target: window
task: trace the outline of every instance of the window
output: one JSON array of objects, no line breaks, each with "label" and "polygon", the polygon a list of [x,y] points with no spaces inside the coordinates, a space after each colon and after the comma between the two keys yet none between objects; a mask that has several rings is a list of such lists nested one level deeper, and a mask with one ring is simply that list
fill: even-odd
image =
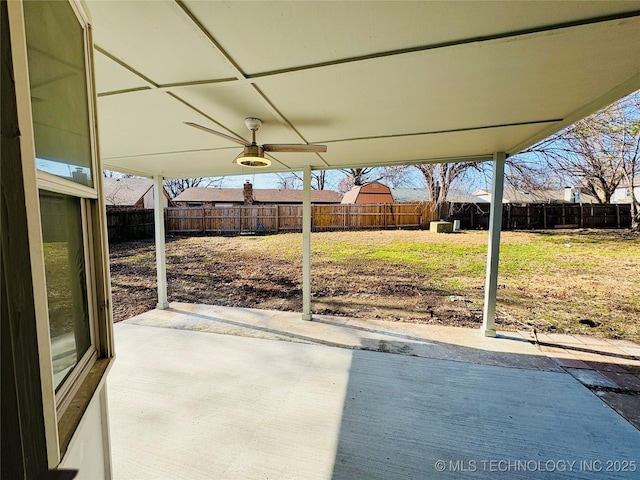
[{"label": "window", "polygon": [[58,194],[40,190],[40,206],[47,290],[54,382],[56,392],[73,369],[86,356],[90,358],[94,352],[88,298],[84,226],[82,199],[67,195]]},{"label": "window", "polygon": [[25,2],[24,9],[32,109],[36,154],[36,165],[38,169],[74,182],[93,187],[93,179],[85,43],[85,33],[71,5],[65,1],[49,2]]},{"label": "window", "polygon": [[36,167],[39,187],[40,216],[43,246],[53,381],[58,418],[63,414],[99,355],[96,279],[93,249],[101,246],[101,240],[95,238],[91,224],[98,211],[94,175],[99,171],[96,167],[89,75],[88,33],[74,3],[66,1],[30,1],[23,4]]}]

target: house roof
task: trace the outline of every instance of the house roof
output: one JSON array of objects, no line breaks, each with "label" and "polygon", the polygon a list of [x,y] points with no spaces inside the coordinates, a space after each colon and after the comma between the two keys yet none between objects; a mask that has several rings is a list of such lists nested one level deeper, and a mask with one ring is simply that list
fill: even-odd
[{"label": "house roof", "polygon": [[140,178],[112,178],[103,178],[104,194],[106,205],[119,206],[134,206],[154,185],[154,181],[150,179]]},{"label": "house roof", "polygon": [[[617,188],[628,188],[631,186],[630,182],[623,182],[619,184]],[[640,176],[638,176],[634,178],[634,186],[635,188],[639,188],[640,186]]]},{"label": "house roof", "polygon": [[342,198],[341,203],[346,204],[351,204],[356,203],[356,201],[360,192],[361,186],[357,186],[346,192],[345,193]]},{"label": "house roof", "polygon": [[[204,202],[227,203],[244,203],[244,190],[241,188],[214,188],[192,187],[187,189],[173,199],[174,202]],[[282,190],[276,189],[253,189],[253,195],[254,201],[261,203],[302,203],[303,199],[303,190],[286,189]],[[340,194],[334,191],[326,190],[311,190],[311,203],[340,203],[341,198]]]},{"label": "house roof", "polygon": [[[430,195],[427,189],[409,188],[398,188],[394,189],[390,189],[395,202],[417,202],[430,201]],[[447,201],[455,203],[487,203],[489,202],[485,199],[463,191],[453,189],[448,192]]]},{"label": "house roof", "polygon": [[213,201],[225,203],[244,203],[243,189],[239,188],[218,188],[196,187],[190,187],[182,192],[173,199],[174,203],[181,202],[211,202]]},{"label": "house roof", "polygon": [[[540,190],[528,192],[511,189],[504,189],[503,196],[503,203],[512,203],[516,204],[525,203],[574,203],[565,199],[565,189],[545,190]],[[580,195],[580,203],[599,203],[597,199],[591,195],[581,192]],[[491,191],[483,189],[475,192],[474,194],[484,196],[489,200],[491,197]]]},{"label": "house roof", "polygon": [[[253,194],[255,201],[263,203],[302,203],[303,199],[303,191],[290,189],[283,190],[271,189],[254,189]],[[311,190],[311,203],[340,203],[341,199],[341,195],[337,192],[329,190]]]},{"label": "house roof", "polygon": [[193,0],[157,2],[111,2],[87,0],[93,29],[101,158],[106,168],[148,176],[203,177],[242,174],[248,169],[232,162],[242,147],[231,141],[188,126],[183,122],[192,122],[250,141],[244,118],[257,115],[264,122],[256,137],[259,143],[314,143],[328,145],[327,153],[269,153],[273,165],[258,172],[301,171],[306,164],[315,169],[345,168],[430,162],[490,160],[495,152],[514,154],[583,117],[640,88],[640,55],[634,55],[640,42],[640,3],[636,1],[414,2],[363,1],[359,2],[202,2]]}]

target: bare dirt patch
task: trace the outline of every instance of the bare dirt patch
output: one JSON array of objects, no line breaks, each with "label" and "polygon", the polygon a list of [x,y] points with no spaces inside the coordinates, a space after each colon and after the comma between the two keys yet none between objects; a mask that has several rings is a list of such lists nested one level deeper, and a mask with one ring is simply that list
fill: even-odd
[{"label": "bare dirt patch", "polygon": [[[317,313],[408,322],[475,327],[481,325],[487,238],[485,231],[446,235],[419,231],[315,232],[312,238],[312,310]],[[497,319],[500,329],[525,329],[535,327],[539,330],[563,333],[584,333],[637,340],[640,305],[637,293],[640,289],[640,235],[619,231],[555,231],[551,232],[504,232],[502,240]],[[263,237],[211,237],[169,238],[167,244],[167,272],[170,301],[291,311],[300,311],[302,306],[301,234],[283,234]],[[119,321],[153,308],[156,301],[154,246],[152,240],[114,244],[111,248],[111,270],[115,320]]]}]

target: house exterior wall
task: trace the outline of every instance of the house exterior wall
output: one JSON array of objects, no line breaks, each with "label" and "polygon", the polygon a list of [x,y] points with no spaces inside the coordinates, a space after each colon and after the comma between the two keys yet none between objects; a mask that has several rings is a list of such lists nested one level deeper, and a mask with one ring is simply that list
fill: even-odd
[{"label": "house exterior wall", "polygon": [[[611,199],[611,203],[622,204],[627,204],[631,203],[631,187],[625,186],[623,187],[618,187],[614,192]],[[636,200],[640,202],[640,185],[634,187],[634,192]]]},{"label": "house exterior wall", "polygon": [[106,383],[96,391],[84,414],[80,423],[69,445],[67,452],[59,465],[60,469],[78,470],[78,473],[74,480],[106,480],[111,478],[111,460],[109,444],[109,429],[108,424],[105,420],[108,414]]},{"label": "house exterior wall", "polygon": [[[154,209],[154,190],[152,187],[141,199],[136,205],[137,208]],[[163,203],[164,208],[168,208],[168,197],[165,190],[164,194]]]},{"label": "house exterior wall", "polygon": [[[86,120],[89,127],[89,152],[86,156],[94,173],[95,185],[73,183],[76,179],[55,176],[36,169],[34,122],[30,99],[28,49],[23,1],[1,2],[2,31],[2,191],[2,230],[2,375],[2,478],[44,478],[48,469],[81,469],[74,478],[111,479],[106,396],[103,385],[113,354],[111,309],[108,275],[109,264],[106,243],[105,203],[96,141],[92,62],[93,48],[88,20],[81,1],[74,0],[54,4],[30,3],[30,28],[39,28],[39,8],[63,9],[66,20],[78,23],[77,47],[87,62],[87,102],[89,106]],[[83,364],[78,363],[56,393],[53,369],[52,343],[47,297],[48,287],[56,282],[45,278],[45,250],[40,217],[40,196],[43,191],[66,196],[82,206],[81,227],[76,227],[74,235],[79,232],[87,266],[86,286],[90,313],[81,319],[93,327],[95,334]],[[42,22],[59,16],[42,14]],[[56,29],[49,23],[49,33]],[[59,395],[64,389],[66,397]]]}]

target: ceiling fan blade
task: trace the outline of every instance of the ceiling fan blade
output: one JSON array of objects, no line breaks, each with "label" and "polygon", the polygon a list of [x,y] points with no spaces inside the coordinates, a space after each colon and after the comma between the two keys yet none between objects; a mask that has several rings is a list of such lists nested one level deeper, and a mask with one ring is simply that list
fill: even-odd
[{"label": "ceiling fan blade", "polygon": [[190,126],[204,131],[218,136],[234,142],[244,146],[249,146],[250,143],[232,136],[216,131],[198,124],[190,122],[184,122],[185,124]]},{"label": "ceiling fan blade", "polygon": [[264,151],[275,152],[314,152],[321,153],[327,151],[327,146],[325,145],[292,144],[264,144],[263,147]]}]

